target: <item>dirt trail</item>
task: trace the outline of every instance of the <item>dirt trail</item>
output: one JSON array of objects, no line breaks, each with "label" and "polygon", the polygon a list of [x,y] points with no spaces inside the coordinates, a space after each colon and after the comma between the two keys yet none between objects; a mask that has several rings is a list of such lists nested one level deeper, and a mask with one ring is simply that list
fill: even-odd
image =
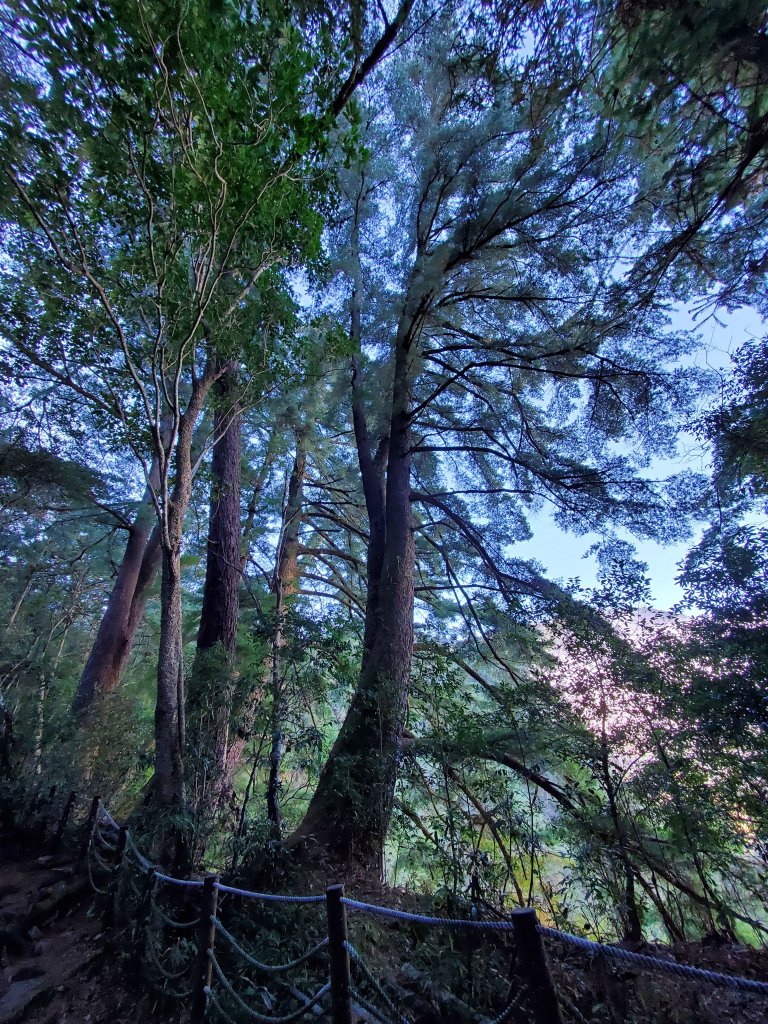
[{"label": "dirt trail", "polygon": [[109,936],[102,932],[100,914],[96,913],[90,891],[75,893],[69,909],[63,908],[57,916],[22,931],[19,925],[30,911],[42,901],[72,889],[75,879],[71,860],[36,855],[34,851],[24,855],[0,856],[0,1024],[127,1024],[139,1021],[172,1021],[161,1014],[144,993],[137,993],[135,981],[130,985],[122,975],[117,951]]},{"label": "dirt trail", "polygon": [[[12,1024],[17,1021],[75,1021],[75,1017],[67,1016],[67,994],[91,988],[90,975],[101,953],[99,920],[88,916],[87,908],[80,903],[67,914],[22,933],[17,925],[36,904],[60,891],[72,881],[72,865],[45,856],[37,859],[3,863],[0,878],[0,927],[3,931],[2,967],[0,971],[0,1024]],[[81,1015],[81,1021],[99,1019]]]}]

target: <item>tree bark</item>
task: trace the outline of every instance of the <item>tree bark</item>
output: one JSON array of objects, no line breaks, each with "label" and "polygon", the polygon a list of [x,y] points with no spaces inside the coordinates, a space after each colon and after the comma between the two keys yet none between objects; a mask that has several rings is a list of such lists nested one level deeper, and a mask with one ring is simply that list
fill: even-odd
[{"label": "tree bark", "polygon": [[197,651],[190,684],[190,700],[197,738],[198,766],[196,773],[198,784],[202,780],[201,800],[203,805],[215,803],[223,796],[229,777],[226,770],[229,741],[229,726],[234,686],[235,657],[241,578],[241,532],[240,509],[242,441],[242,414],[237,396],[237,366],[230,364],[215,385],[214,444],[211,466],[211,486],[205,579],[197,642]]},{"label": "tree bark", "polygon": [[207,651],[219,644],[230,656],[234,653],[238,621],[241,574],[241,530],[240,507],[242,437],[242,416],[236,393],[237,387],[236,366],[229,366],[214,388],[216,407],[214,418],[214,436],[218,439],[214,444],[211,468],[211,492],[205,581],[197,643],[197,651]]},{"label": "tree bark", "polygon": [[[80,679],[73,704],[73,712],[82,716],[99,696],[113,692],[117,689],[130,654],[136,631],[142,619],[151,588],[160,562],[160,531],[156,524],[153,496],[160,484],[160,473],[158,460],[154,458],[147,487],[133,523],[130,528],[126,548],[91,650]],[[162,429],[162,437],[167,441],[168,429],[165,423]]]},{"label": "tree bark", "polygon": [[185,695],[181,574],[181,555],[184,519],[192,494],[192,445],[195,426],[211,388],[222,372],[213,358],[209,358],[203,375],[196,379],[185,411],[177,417],[175,424],[175,475],[172,493],[168,493],[168,457],[164,459],[165,469],[161,483],[163,497],[160,524],[162,556],[161,611],[155,726],[155,773],[153,791],[160,803],[166,805],[184,805],[185,793],[183,760],[185,733]]},{"label": "tree bark", "polygon": [[[231,785],[231,779],[239,766],[257,708],[264,697],[268,683],[265,683],[265,689],[251,690],[245,697],[241,696],[236,716],[238,723],[236,735],[229,738],[222,771],[221,788],[222,793],[228,791]],[[241,578],[245,576],[248,562],[248,553],[259,501],[277,454],[278,429],[275,427],[269,437],[262,464],[252,484],[252,490],[242,531],[240,553]]]},{"label": "tree bark", "polygon": [[364,634],[363,665],[367,661],[380,625],[380,592],[386,540],[385,474],[384,470],[388,453],[388,438],[383,438],[375,455],[373,453],[364,403],[361,363],[362,333],[362,275],[359,246],[360,195],[355,205],[351,239],[353,286],[351,301],[351,318],[350,335],[355,351],[352,360],[351,384],[353,425],[360,473],[369,525],[366,567],[367,584]]},{"label": "tree bark", "polygon": [[172,549],[162,552],[161,617],[155,721],[155,769],[154,790],[161,804],[182,804],[184,800],[183,753],[184,744],[183,695],[184,680],[180,551]]},{"label": "tree bark", "polygon": [[152,528],[153,513],[148,509],[142,507],[130,529],[125,551],[92,648],[80,679],[73,705],[73,711],[78,714],[86,712],[97,697],[114,691],[118,688],[122,671],[130,651],[131,644],[138,621],[135,620],[131,631],[131,608],[136,595],[137,585]]},{"label": "tree bark", "polygon": [[386,481],[385,544],[378,599],[377,626],[369,652],[362,665],[358,687],[301,826],[289,843],[312,837],[335,858],[381,869],[383,849],[393,804],[399,747],[405,723],[413,648],[414,548],[410,503],[411,439],[411,351],[420,323],[419,311],[408,301],[395,344],[395,360]]},{"label": "tree bark", "polygon": [[287,709],[281,670],[281,654],[285,644],[285,622],[288,603],[297,590],[299,573],[300,536],[303,504],[303,484],[306,471],[307,435],[306,430],[296,430],[296,449],[283,516],[283,523],[273,582],[273,591],[275,595],[275,624],[272,646],[271,669],[271,683],[272,699],[270,765],[267,789],[267,813],[277,839],[282,835],[282,814],[280,804],[280,773],[284,747],[284,731]]}]

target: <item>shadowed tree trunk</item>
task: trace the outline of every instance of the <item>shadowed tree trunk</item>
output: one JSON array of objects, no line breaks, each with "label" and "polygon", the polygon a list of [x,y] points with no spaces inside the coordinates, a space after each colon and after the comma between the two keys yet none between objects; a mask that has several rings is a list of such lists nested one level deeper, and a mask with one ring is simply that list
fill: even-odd
[{"label": "shadowed tree trunk", "polygon": [[73,703],[73,711],[79,715],[84,714],[99,696],[113,692],[117,689],[130,654],[136,631],[142,619],[154,578],[160,563],[160,532],[157,526],[152,493],[159,487],[159,467],[154,460],[148,485],[133,524],[129,527],[126,548],[92,647],[81,676]]},{"label": "shadowed tree trunk", "polygon": [[410,505],[411,433],[411,351],[421,324],[420,306],[408,301],[395,343],[395,359],[386,484],[384,552],[371,645],[363,662],[358,687],[301,826],[290,840],[290,846],[310,836],[337,859],[381,868],[383,846],[393,805],[399,747],[405,723],[413,647],[414,547]]},{"label": "shadowed tree trunk", "polygon": [[158,659],[158,677],[155,716],[155,765],[154,788],[162,804],[184,803],[183,755],[184,741],[184,698],[182,608],[180,553],[175,546],[162,551],[161,612],[161,632]]},{"label": "shadowed tree trunk", "polygon": [[[236,717],[238,724],[234,737],[230,734],[222,768],[221,783],[222,795],[231,789],[231,780],[240,763],[257,706],[264,696],[264,692],[250,690],[245,697],[240,696]],[[252,483],[252,491],[240,540],[240,555],[241,579],[245,576],[248,560],[249,550],[256,514],[261,496],[277,454],[278,429],[274,428],[269,436],[262,464]]]},{"label": "shadowed tree trunk", "polygon": [[242,431],[242,416],[236,395],[237,388],[236,367],[230,366],[215,386],[214,435],[218,438],[213,449],[211,469],[212,477],[205,581],[197,645],[200,653],[221,644],[229,657],[234,653],[239,609],[239,595],[241,576],[241,531],[240,508]]},{"label": "shadowed tree trunk", "polygon": [[175,473],[172,493],[168,487],[168,453],[164,460],[164,471],[161,475],[162,506],[161,531],[162,566],[160,635],[155,716],[155,771],[153,791],[161,805],[183,805],[185,801],[185,786],[183,760],[185,735],[185,707],[181,567],[181,555],[184,518],[191,498],[193,473],[192,452],[194,430],[211,388],[224,371],[209,357],[204,373],[196,379],[185,411],[177,416],[175,423]]},{"label": "shadowed tree trunk", "polygon": [[237,367],[231,364],[215,385],[214,444],[211,466],[211,489],[205,579],[200,620],[197,638],[197,652],[190,685],[190,702],[198,738],[199,762],[196,774],[198,783],[202,782],[203,802],[214,802],[221,796],[228,780],[226,771],[231,705],[233,697],[234,669],[241,577],[241,532],[240,509],[242,440],[242,415],[237,396]]},{"label": "shadowed tree trunk", "polygon": [[267,813],[275,835],[279,838],[282,833],[282,815],[280,805],[280,771],[284,748],[284,729],[287,710],[283,681],[281,675],[281,652],[285,645],[285,624],[287,607],[291,597],[297,592],[299,573],[298,558],[301,550],[300,539],[303,503],[303,486],[306,470],[307,444],[307,431],[299,428],[296,432],[296,452],[290,477],[272,588],[275,595],[275,624],[272,644],[271,671],[272,712],[271,729],[270,767],[267,789]]},{"label": "shadowed tree trunk", "polygon": [[373,453],[365,408],[361,364],[362,331],[361,320],[362,294],[362,274],[360,260],[360,206],[364,184],[364,177],[355,205],[351,237],[353,287],[351,301],[351,317],[350,336],[354,346],[351,380],[352,414],[356,448],[369,526],[366,566],[366,599],[363,660],[364,665],[372,648],[380,623],[380,597],[381,577],[384,561],[386,533],[386,514],[385,499],[386,485],[385,470],[388,452],[388,437],[382,438],[375,454]]}]

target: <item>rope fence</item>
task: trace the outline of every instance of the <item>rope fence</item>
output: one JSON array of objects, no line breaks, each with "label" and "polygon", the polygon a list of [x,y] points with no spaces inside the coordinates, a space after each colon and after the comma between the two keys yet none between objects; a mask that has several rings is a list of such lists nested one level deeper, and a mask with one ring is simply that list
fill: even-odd
[{"label": "rope fence", "polygon": [[587,952],[592,956],[604,956],[657,971],[665,972],[680,977],[706,981],[713,984],[746,992],[754,992],[768,995],[768,982],[764,982],[716,972],[624,949],[620,947],[599,943],[552,928],[539,925],[538,929],[541,934]]},{"label": "rope fence", "polygon": [[[193,880],[162,873],[142,852],[127,827],[119,825],[98,797],[93,798],[81,851],[93,891],[103,903],[104,927],[112,926],[123,909],[124,893],[129,890],[137,904],[132,926],[144,935],[141,952],[156,975],[155,985],[165,995],[190,1002],[190,1024],[202,1024],[214,1014],[227,1024],[240,1024],[244,1019],[261,1024],[293,1024],[309,1015],[338,1024],[353,1024],[353,1015],[376,1024],[412,1024],[398,1007],[396,994],[378,980],[347,936],[347,911],[407,923],[458,930],[512,933],[521,983],[494,1019],[477,1015],[481,1024],[508,1024],[524,1006],[534,1024],[565,1024],[564,1012],[574,1024],[586,1024],[586,1018],[565,994],[557,992],[551,976],[545,943],[562,943],[594,957],[600,957],[751,995],[768,996],[768,982],[708,970],[598,942],[539,924],[533,908],[512,911],[508,919],[492,920],[454,918],[425,915],[356,900],[344,895],[343,886],[330,886],[324,894],[294,895],[259,892],[222,883],[217,875]],[[270,903],[304,905],[326,904],[327,934],[293,959],[282,963],[269,963],[254,954],[225,925],[218,913],[219,895]],[[325,975],[315,992],[309,995],[281,979],[292,971],[319,968]],[[263,1012],[252,1005],[254,992],[262,991],[266,1010],[274,1010],[276,1003],[247,974],[252,973],[266,979],[281,992],[286,1012]],[[58,846],[76,796],[71,793],[54,838]],[[238,990],[234,975],[247,982],[248,1001]],[[172,911],[160,897],[180,893]],[[228,975],[221,958],[234,966]]]}]

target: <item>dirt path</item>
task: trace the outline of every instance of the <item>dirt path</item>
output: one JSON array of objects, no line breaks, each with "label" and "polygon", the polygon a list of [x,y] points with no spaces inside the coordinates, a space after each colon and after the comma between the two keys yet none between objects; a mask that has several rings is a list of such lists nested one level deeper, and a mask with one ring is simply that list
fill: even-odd
[{"label": "dirt path", "polygon": [[[77,1019],[66,1014],[67,996],[92,988],[91,976],[102,953],[99,920],[88,916],[88,907],[79,901],[73,909],[38,927],[33,925],[24,935],[18,931],[19,921],[43,900],[56,895],[73,882],[72,867],[47,856],[35,860],[3,863],[0,886],[0,929],[6,931],[0,971],[0,1024],[12,1024],[17,1021],[64,1021]],[[96,1017],[79,1016],[79,1020],[98,1020]]]},{"label": "dirt path", "polygon": [[0,1024],[132,1024],[139,1021],[172,1022],[171,1018],[160,1013],[153,1000],[123,977],[117,952],[109,936],[102,933],[101,920],[89,891],[76,895],[71,906],[52,918],[21,933],[18,923],[42,901],[72,888],[74,879],[71,862],[46,856],[35,858],[34,852],[22,858],[0,860]]}]

